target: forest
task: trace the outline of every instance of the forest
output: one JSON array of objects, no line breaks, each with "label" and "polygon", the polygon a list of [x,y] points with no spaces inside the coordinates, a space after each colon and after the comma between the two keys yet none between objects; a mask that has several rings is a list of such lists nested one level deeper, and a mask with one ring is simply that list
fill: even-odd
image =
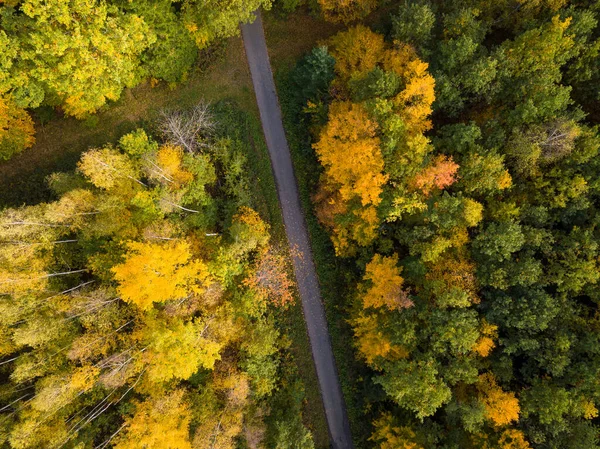
[{"label": "forest", "polygon": [[[600,449],[600,227],[600,1],[585,0],[0,0],[0,165],[17,173],[21,159],[48,147],[47,126],[75,126],[101,137],[94,146],[66,139],[66,146],[77,146],[72,165],[60,165],[18,198],[0,193],[0,449],[135,449],[319,449],[328,447],[326,426],[300,306],[273,180],[254,105],[246,105],[247,86],[209,103],[210,78],[197,78],[220,64],[246,64],[242,52],[222,62],[225,52],[239,44],[239,24],[253,21],[256,9],[263,9],[272,66],[310,238],[355,448],[360,449]],[[103,118],[142,89],[164,89],[171,96],[200,79],[199,98],[181,107],[160,108],[132,122],[114,138]]]}]

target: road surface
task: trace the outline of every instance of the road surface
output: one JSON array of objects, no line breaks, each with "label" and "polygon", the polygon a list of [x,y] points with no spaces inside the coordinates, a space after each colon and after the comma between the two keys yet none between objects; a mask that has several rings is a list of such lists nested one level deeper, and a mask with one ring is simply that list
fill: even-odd
[{"label": "road surface", "polygon": [[326,416],[332,448],[338,449],[353,449],[350,429],[331,344],[307,230],[301,206],[291,158],[283,127],[282,119],[266,45],[260,12],[257,12],[257,19],[251,24],[242,25],[242,35],[260,114],[263,129],[277,186],[288,241],[292,250],[294,270],[301,299],[302,305]]}]

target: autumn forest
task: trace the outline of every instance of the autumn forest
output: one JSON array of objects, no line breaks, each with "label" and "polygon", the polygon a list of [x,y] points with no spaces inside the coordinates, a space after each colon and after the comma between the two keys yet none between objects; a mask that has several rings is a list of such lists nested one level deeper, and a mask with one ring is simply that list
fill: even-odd
[{"label": "autumn forest", "polygon": [[[0,0],[0,449],[410,449],[600,449],[600,227],[600,83],[600,2],[591,0]],[[252,23],[260,9],[275,84],[312,254],[288,244],[290,225],[273,155],[254,72],[248,70],[249,47],[240,36],[240,24]],[[312,313],[324,313],[352,445],[338,444],[310,323]],[[307,310],[298,267],[313,258],[324,312]]]}]

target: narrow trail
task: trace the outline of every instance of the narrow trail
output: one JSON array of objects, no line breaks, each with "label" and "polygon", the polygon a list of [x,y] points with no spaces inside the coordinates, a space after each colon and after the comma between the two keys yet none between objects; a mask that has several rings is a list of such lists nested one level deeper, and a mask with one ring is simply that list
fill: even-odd
[{"label": "narrow trail", "polygon": [[324,406],[332,447],[336,449],[353,449],[353,444],[347,414],[336,367],[322,301],[307,230],[300,202],[296,180],[289,149],[284,131],[281,112],[279,105],[268,54],[260,12],[257,12],[257,19],[251,24],[245,24],[241,26],[246,55],[251,74],[263,129],[277,186],[288,242],[292,250],[294,270],[300,295],[321,394]]}]

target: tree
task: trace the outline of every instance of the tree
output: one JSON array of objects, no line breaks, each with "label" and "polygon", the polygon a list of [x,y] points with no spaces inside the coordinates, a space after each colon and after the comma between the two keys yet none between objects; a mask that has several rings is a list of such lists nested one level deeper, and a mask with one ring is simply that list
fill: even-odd
[{"label": "tree", "polygon": [[384,375],[378,376],[375,380],[396,403],[414,413],[420,419],[433,415],[440,407],[451,399],[452,393],[450,389],[439,375],[439,367],[434,360],[411,361],[401,360],[392,365]]},{"label": "tree", "polygon": [[269,9],[271,5],[271,0],[232,0],[224,2],[221,0],[185,0],[183,4],[182,18],[187,29],[195,40],[198,47],[202,49],[218,39],[229,37],[235,35],[239,32],[238,27],[240,22],[245,23],[254,21],[254,12],[260,8]]},{"label": "tree", "polygon": [[363,313],[351,321],[356,339],[358,350],[361,356],[365,358],[366,362],[376,368],[380,366],[383,359],[395,360],[402,357],[406,357],[406,351],[402,348],[393,344],[389,336],[380,327],[380,323],[376,315]]},{"label": "tree", "polygon": [[222,344],[214,339],[209,338],[209,330],[211,326],[211,320],[191,322],[185,323],[179,320],[174,320],[168,323],[163,323],[149,320],[141,337],[147,349],[144,354],[144,360],[147,364],[147,371],[149,380],[156,383],[167,382],[173,379],[189,379],[201,367],[207,369],[213,369],[216,361],[220,359],[220,352],[222,348]]},{"label": "tree", "polygon": [[184,80],[198,57],[198,47],[179,16],[176,12],[172,0],[151,1],[147,0],[136,0],[132,2],[123,2],[125,7],[135,14],[140,16],[148,26],[152,34],[156,36],[156,41],[141,54],[141,61],[142,67],[151,77],[161,79],[171,83],[179,82]]},{"label": "tree", "polygon": [[293,289],[293,283],[288,274],[291,268],[284,254],[278,253],[271,249],[263,252],[258,260],[253,276],[246,280],[247,285],[256,290],[260,296],[270,300],[271,303],[279,307],[285,307],[294,302]]},{"label": "tree", "polygon": [[293,79],[299,90],[303,101],[310,101],[317,102],[327,97],[330,84],[334,78],[335,59],[329,54],[327,46],[321,46],[314,49],[298,63],[293,75]]},{"label": "tree", "polygon": [[364,75],[374,69],[377,63],[381,60],[385,46],[383,36],[375,33],[365,26],[358,25],[346,31],[338,33],[330,40],[331,46],[330,51],[335,60],[335,70],[337,74],[344,82],[353,76]]},{"label": "tree", "polygon": [[503,391],[497,384],[494,375],[490,373],[485,373],[479,376],[479,380],[477,387],[480,395],[480,399],[483,403],[485,408],[487,418],[496,426],[502,426],[518,420],[520,409],[519,402],[513,393]]},{"label": "tree", "polygon": [[363,306],[366,308],[370,307],[377,308],[385,307],[390,310],[394,310],[412,306],[412,301],[408,298],[408,293],[402,290],[403,280],[400,275],[401,269],[397,267],[398,257],[395,253],[392,257],[386,257],[376,254],[371,261],[367,264],[364,277],[365,284],[363,284],[364,293],[362,296]]},{"label": "tree", "polygon": [[25,110],[18,108],[10,98],[4,98],[0,96],[0,159],[5,160],[9,159],[16,154],[32,146],[35,142],[33,121],[29,115]]},{"label": "tree", "polygon": [[427,46],[431,37],[436,18],[429,4],[427,3],[412,2],[399,8],[398,15],[392,17],[392,31],[394,40],[414,45],[417,48],[422,49]]},{"label": "tree", "polygon": [[26,0],[19,5],[20,15],[9,9],[3,19],[3,25],[10,33],[18,53],[10,59],[10,77],[2,82],[0,89],[1,94],[10,92],[19,107],[37,107],[42,104],[61,104],[69,115],[81,118],[96,111],[109,100],[117,100],[123,88],[133,86],[139,79],[138,61],[145,48],[154,42],[155,38],[141,18],[134,15],[125,15],[110,7],[102,0],[68,1]]},{"label": "tree", "polygon": [[170,300],[179,300],[189,295],[200,293],[208,278],[207,267],[202,261],[192,259],[189,243],[168,241],[162,244],[134,242],[127,243],[128,252],[123,263],[115,266],[111,270],[119,284],[117,290],[123,300],[134,304],[143,310],[150,308],[156,302],[164,302]]},{"label": "tree", "polygon": [[370,13],[377,5],[377,0],[318,0],[322,12],[326,20],[333,22],[339,22],[348,23],[364,17]]},{"label": "tree", "polygon": [[318,156],[325,169],[325,174],[334,185],[338,185],[340,196],[345,201],[349,201],[355,197],[359,198],[363,206],[371,204],[378,205],[381,200],[380,196],[386,177],[383,173],[383,161],[379,148],[379,141],[376,135],[377,125],[369,119],[366,111],[362,106],[346,102],[336,102],[331,105],[329,115],[329,121],[321,133],[319,140],[314,146]]},{"label": "tree", "polygon": [[189,405],[184,398],[185,392],[181,390],[175,390],[167,394],[163,394],[135,403],[135,411],[133,416],[127,418],[123,426],[124,432],[116,437],[115,449],[132,449],[142,447],[149,448],[188,449],[192,448],[189,438],[189,428],[192,416]]},{"label": "tree", "polygon": [[456,181],[457,176],[456,174],[459,168],[458,164],[454,163],[451,157],[439,155],[425,168],[415,176],[413,180],[411,181],[415,188],[421,190],[426,197],[435,189],[442,190],[451,185]]},{"label": "tree", "polygon": [[373,423],[375,430],[369,439],[377,444],[380,449],[423,449],[423,447],[418,441],[417,435],[408,427],[397,425],[391,414],[384,414]]}]

